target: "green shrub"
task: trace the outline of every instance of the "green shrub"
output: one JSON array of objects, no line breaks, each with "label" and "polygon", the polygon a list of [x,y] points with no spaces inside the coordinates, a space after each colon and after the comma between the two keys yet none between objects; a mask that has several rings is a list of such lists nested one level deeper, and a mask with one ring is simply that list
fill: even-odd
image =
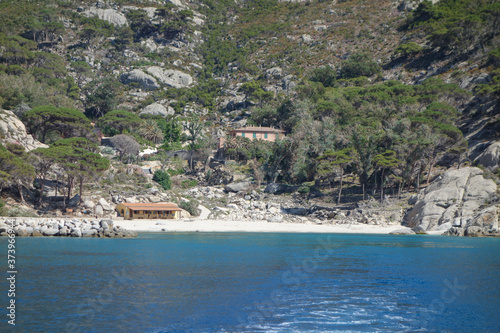
[{"label": "green shrub", "polygon": [[172,182],[168,173],[161,170],[156,170],[153,176],[153,181],[157,182],[158,183],[166,190],[170,190],[172,186]]},{"label": "green shrub", "polygon": [[368,54],[364,53],[357,53],[359,54],[354,54],[347,60],[343,62],[342,66],[342,70],[340,76],[342,78],[353,78],[361,76],[369,77],[375,74],[379,74],[381,70],[380,67]]},{"label": "green shrub", "polygon": [[194,187],[198,185],[198,181],[193,179],[194,180],[186,180],[182,181],[181,186],[184,189],[186,189]]},{"label": "green shrub", "polygon": [[193,216],[199,216],[201,212],[199,208],[198,207],[199,205],[197,201],[193,200],[189,201],[182,201],[179,205],[179,207],[185,210],[191,214]]},{"label": "green shrub", "polygon": [[7,213],[7,209],[5,207],[5,203],[1,198],[0,200],[0,216],[5,216]]},{"label": "green shrub", "polygon": [[406,44],[404,43],[399,45],[397,49],[395,50],[395,54],[404,56],[408,56],[419,53],[423,50],[423,47],[418,44],[414,42],[410,42]]}]

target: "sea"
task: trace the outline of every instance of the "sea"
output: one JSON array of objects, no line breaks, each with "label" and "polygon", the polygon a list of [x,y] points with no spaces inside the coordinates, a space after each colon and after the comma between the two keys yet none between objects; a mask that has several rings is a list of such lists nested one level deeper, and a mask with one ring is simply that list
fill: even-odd
[{"label": "sea", "polygon": [[[16,238],[15,269],[15,297],[8,297],[10,282],[4,278],[0,288],[2,315],[0,319],[0,332],[308,332],[500,332],[500,239],[414,235],[410,236],[347,234],[252,233],[162,233],[158,234],[142,234],[133,239],[70,238],[58,237],[32,238]],[[4,276],[9,277],[7,263],[8,238],[2,236],[0,243]],[[10,299],[15,299],[15,326],[8,322]]]}]

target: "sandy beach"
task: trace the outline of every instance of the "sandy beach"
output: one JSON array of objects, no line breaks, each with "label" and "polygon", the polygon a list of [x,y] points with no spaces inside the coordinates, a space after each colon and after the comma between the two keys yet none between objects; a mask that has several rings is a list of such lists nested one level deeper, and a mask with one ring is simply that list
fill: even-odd
[{"label": "sandy beach", "polygon": [[132,220],[114,219],[114,225],[122,227],[128,230],[139,232],[284,232],[307,233],[355,233],[378,234],[387,234],[395,230],[408,228],[398,225],[393,225],[385,226],[360,224],[344,225],[324,225],[309,223],[273,223],[265,221],[244,221],[222,220],[189,219],[171,220]]}]

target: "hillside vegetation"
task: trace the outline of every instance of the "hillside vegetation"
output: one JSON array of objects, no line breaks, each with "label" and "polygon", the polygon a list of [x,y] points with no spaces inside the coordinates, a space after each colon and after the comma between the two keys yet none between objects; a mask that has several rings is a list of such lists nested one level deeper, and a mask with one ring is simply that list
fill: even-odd
[{"label": "hillside vegetation", "polygon": [[[299,185],[303,194],[335,191],[336,202],[343,202],[342,185],[348,184],[350,200],[364,199],[368,194],[383,197],[388,188],[394,193],[417,190],[447,168],[478,163],[477,159],[488,146],[499,140],[500,56],[500,2],[492,0],[441,0],[433,4],[429,1],[356,0],[285,2],[274,0],[230,1],[195,0],[190,2],[141,0],[127,1],[18,0],[0,2],[0,107],[15,113],[24,123],[29,133],[50,147],[27,152],[5,139],[0,151],[0,189],[24,201],[23,192],[36,186],[39,194],[32,202],[42,203],[45,179],[64,180],[65,194],[69,199],[73,189],[110,172],[108,158],[117,169],[125,163],[137,163],[137,153],[147,147],[160,148],[160,154],[150,158],[164,161],[160,185],[166,190],[172,186],[166,170],[181,170],[169,165],[168,151],[184,148],[206,159],[215,147],[215,139],[224,136],[228,130],[246,125],[277,127],[286,131],[286,138],[276,142],[262,142],[239,138],[227,140],[227,155],[257,184],[277,182]],[[96,125],[105,136],[110,136],[117,155],[102,159],[97,146]],[[190,160],[182,169],[196,181],[208,181],[210,176]],[[498,165],[486,165],[492,169],[498,175]]]}]

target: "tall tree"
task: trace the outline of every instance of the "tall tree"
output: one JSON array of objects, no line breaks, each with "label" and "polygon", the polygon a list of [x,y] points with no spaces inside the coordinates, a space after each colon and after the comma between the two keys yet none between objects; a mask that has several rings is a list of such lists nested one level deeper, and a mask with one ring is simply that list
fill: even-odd
[{"label": "tall tree", "polygon": [[354,149],[350,148],[345,148],[338,151],[328,150],[322,155],[317,158],[320,160],[320,174],[331,174],[338,169],[339,172],[339,191],[338,195],[337,204],[340,204],[343,184],[343,179],[345,168],[349,165],[354,162]]},{"label": "tall tree", "polygon": [[375,166],[381,169],[380,194],[381,195],[380,199],[383,203],[384,186],[385,178],[384,178],[386,170],[391,170],[389,169],[395,168],[402,162],[397,159],[396,152],[390,150],[386,150],[385,152],[375,155],[373,159]]},{"label": "tall tree", "polygon": [[91,138],[92,134],[92,125],[82,112],[74,109],[64,108],[57,108],[53,106],[41,106],[32,109],[26,112],[23,117],[25,123],[28,131],[37,136],[42,143],[46,143],[47,135],[51,132],[55,132],[59,134],[59,136],[66,137],[78,136]]},{"label": "tall tree", "polygon": [[136,114],[128,111],[122,110],[113,110],[100,118],[98,123],[102,130],[106,135],[111,135],[122,134],[126,131],[130,132],[135,129],[139,128],[143,120]]},{"label": "tall tree", "polygon": [[86,116],[98,118],[115,109],[118,102],[118,95],[120,84],[115,78],[105,78],[104,79],[94,80],[85,86],[82,90],[85,96],[85,101],[84,103]]},{"label": "tall tree", "polygon": [[32,183],[34,175],[34,168],[28,163],[26,154],[23,147],[11,144],[6,147],[0,144],[0,187],[13,186],[18,190],[22,202],[25,203],[23,192],[23,188],[28,188]]},{"label": "tall tree", "polygon": [[184,129],[189,132],[188,140],[190,143],[190,167],[193,172],[193,156],[198,140],[203,136],[204,124],[199,116],[190,116],[184,124]]}]

